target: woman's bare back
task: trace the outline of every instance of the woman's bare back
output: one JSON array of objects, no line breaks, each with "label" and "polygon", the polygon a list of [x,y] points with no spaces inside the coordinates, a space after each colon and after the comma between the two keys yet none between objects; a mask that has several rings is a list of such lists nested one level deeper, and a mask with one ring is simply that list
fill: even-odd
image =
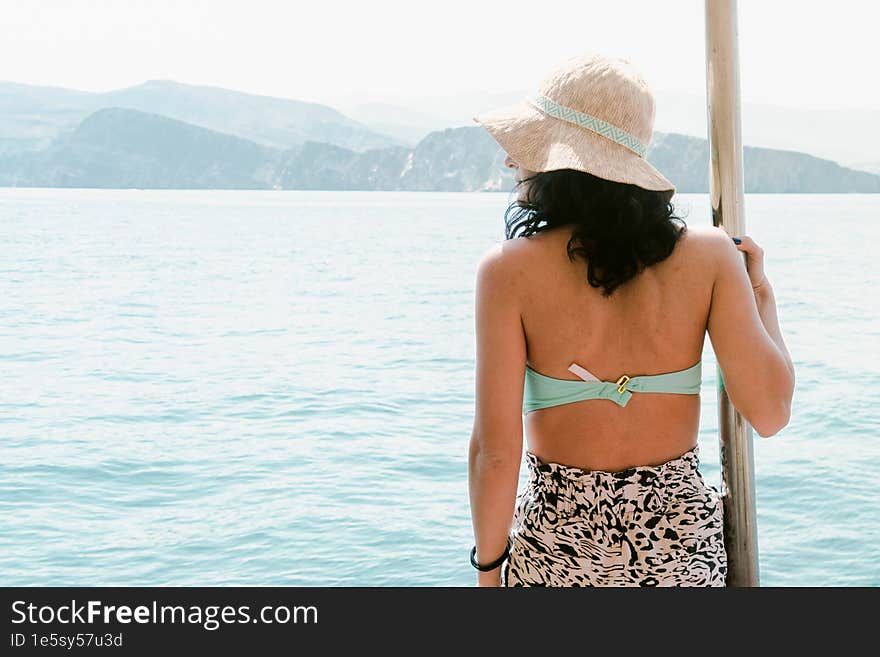
[{"label": "woman's bare back", "polygon": [[[567,368],[574,361],[604,381],[615,381],[622,375],[651,375],[686,369],[701,358],[710,310],[715,267],[711,249],[710,229],[689,227],[666,260],[646,269],[607,298],[586,282],[586,264],[580,257],[570,262],[565,249],[571,229],[562,227],[517,240],[516,254],[522,318],[527,344],[528,366],[550,377],[578,380]],[[528,449],[544,462],[555,462],[586,469],[616,471],[639,465],[659,464],[683,454],[696,444],[700,418],[700,395],[639,393],[624,407],[599,398],[534,410],[524,417]]]}]

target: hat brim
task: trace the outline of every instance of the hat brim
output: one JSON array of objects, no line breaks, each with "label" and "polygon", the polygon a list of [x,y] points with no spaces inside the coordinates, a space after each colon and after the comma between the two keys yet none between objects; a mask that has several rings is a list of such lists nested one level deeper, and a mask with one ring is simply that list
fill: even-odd
[{"label": "hat brim", "polygon": [[644,158],[619,143],[588,129],[548,115],[524,100],[519,104],[482,113],[473,117],[515,161],[531,171],[538,172],[569,168],[587,172],[607,180],[632,184],[651,191],[675,191],[675,186]]}]

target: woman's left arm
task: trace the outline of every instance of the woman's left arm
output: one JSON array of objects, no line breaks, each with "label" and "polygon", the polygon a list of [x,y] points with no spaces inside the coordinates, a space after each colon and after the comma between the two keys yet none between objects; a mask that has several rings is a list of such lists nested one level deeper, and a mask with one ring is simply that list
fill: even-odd
[{"label": "woman's left arm", "polygon": [[[469,482],[470,502],[476,548],[476,561],[481,564],[490,563],[503,554],[510,534],[522,458],[523,438],[522,410],[526,355],[526,342],[520,313],[516,271],[505,258],[505,242],[487,252],[478,265],[475,289],[476,370],[475,377],[475,415],[469,450]],[[500,586],[502,565],[488,572],[477,571],[479,586]]]}]

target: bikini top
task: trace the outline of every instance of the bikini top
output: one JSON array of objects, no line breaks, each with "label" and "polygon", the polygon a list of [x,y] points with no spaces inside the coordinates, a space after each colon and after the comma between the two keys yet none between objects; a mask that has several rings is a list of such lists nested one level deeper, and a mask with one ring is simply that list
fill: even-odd
[{"label": "bikini top", "polygon": [[683,370],[655,375],[629,376],[624,374],[615,382],[602,381],[578,364],[572,363],[568,370],[578,375],[582,380],[561,379],[544,375],[526,365],[524,389],[523,414],[539,409],[589,399],[607,399],[625,408],[634,392],[645,392],[687,394],[699,394],[701,384],[701,359],[695,365]]}]

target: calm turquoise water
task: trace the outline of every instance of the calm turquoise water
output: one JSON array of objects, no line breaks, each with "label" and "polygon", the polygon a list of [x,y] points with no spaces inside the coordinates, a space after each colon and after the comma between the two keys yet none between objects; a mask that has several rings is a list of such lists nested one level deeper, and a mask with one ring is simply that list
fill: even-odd
[{"label": "calm turquoise water", "polygon": [[[473,585],[475,578],[467,556],[473,540],[467,492],[467,449],[473,413],[473,271],[480,254],[501,238],[507,194],[6,189],[0,189],[0,578],[2,585]],[[765,249],[782,328],[799,373],[791,424],[771,440],[754,435],[762,583],[766,585],[879,585],[880,377],[877,246],[880,242],[880,195],[748,195],[746,205],[749,232]],[[706,478],[719,486],[715,359],[706,340],[701,447]],[[706,196],[677,196],[690,225],[711,224]]]}]

